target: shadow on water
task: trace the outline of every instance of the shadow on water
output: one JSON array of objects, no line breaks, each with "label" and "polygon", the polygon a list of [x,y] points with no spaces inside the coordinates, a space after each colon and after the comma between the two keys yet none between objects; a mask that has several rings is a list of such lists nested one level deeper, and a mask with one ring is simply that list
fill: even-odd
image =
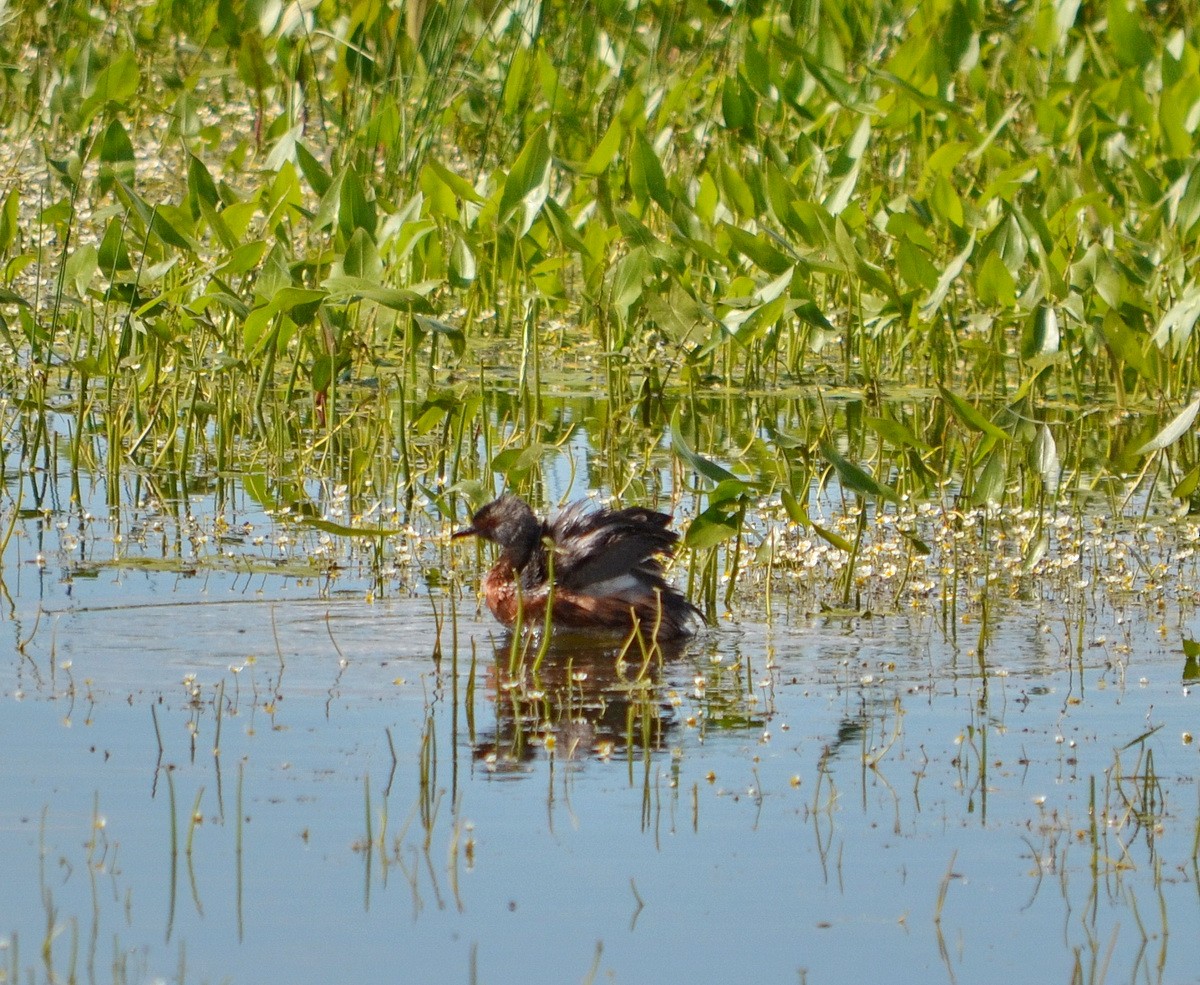
[{"label": "shadow on water", "polygon": [[689,653],[687,641],[663,641],[645,648],[638,641],[584,634],[556,632],[550,639],[540,661],[528,666],[525,651],[538,648],[536,637],[528,634],[522,641],[510,633],[495,642],[494,660],[486,673],[485,684],[495,717],[493,725],[475,735],[474,757],[498,774],[517,774],[528,771],[533,760],[542,752],[552,752],[559,760],[574,761],[642,750],[648,753],[666,749],[669,735],[679,725],[676,710],[665,691],[667,669],[681,666]]}]

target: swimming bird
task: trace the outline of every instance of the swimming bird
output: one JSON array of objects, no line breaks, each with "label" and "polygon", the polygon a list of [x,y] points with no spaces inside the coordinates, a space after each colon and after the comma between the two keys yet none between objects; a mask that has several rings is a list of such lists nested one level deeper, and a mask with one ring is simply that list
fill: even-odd
[{"label": "swimming bird", "polygon": [[662,560],[671,556],[680,535],[668,529],[670,515],[639,507],[621,509],[595,508],[584,499],[571,504],[547,522],[538,518],[528,504],[515,495],[505,494],[476,511],[468,527],[453,534],[453,538],[475,535],[500,545],[502,554],[483,580],[483,594],[490,610],[503,625],[512,626],[520,615],[525,624],[538,625],[545,617],[546,606],[552,600],[552,624],[563,627],[628,631],[636,624],[662,640],[691,635],[705,621],[701,612],[663,578]]}]

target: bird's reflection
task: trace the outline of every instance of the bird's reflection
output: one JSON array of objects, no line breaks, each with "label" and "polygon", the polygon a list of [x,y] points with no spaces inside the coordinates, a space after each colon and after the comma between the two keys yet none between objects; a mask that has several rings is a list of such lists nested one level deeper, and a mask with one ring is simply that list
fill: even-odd
[{"label": "bird's reflection", "polygon": [[494,660],[486,675],[487,700],[494,710],[494,721],[475,733],[474,757],[496,773],[523,773],[532,759],[546,751],[566,761],[608,757],[634,748],[648,750],[661,749],[676,723],[674,710],[663,689],[663,669],[679,659],[685,648],[682,641],[662,641],[650,647],[635,637],[627,640],[556,631],[538,662],[539,638],[529,633],[515,639],[511,633],[496,641]]}]

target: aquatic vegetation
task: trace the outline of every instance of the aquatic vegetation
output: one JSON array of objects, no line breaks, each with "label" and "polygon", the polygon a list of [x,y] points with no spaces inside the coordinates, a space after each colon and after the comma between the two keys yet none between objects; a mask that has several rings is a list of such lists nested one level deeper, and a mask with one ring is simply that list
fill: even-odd
[{"label": "aquatic vegetation", "polygon": [[[224,980],[231,971],[185,943],[320,934],[341,978],[378,974],[371,936],[470,981],[556,937],[548,981],[659,967],[662,940],[694,941],[677,973],[735,980],[753,959],[769,978],[870,979],[941,959],[951,982],[993,973],[1003,918],[1070,980],[1171,980],[1196,963],[1186,936],[1167,932],[1199,882],[1189,692],[1196,679],[1200,481],[1197,378],[1200,50],[1192,4],[910,1],[587,4],[420,2],[41,4],[12,0],[0,6],[0,615],[13,637],[0,726],[27,795],[3,822],[22,842],[7,859],[38,920],[0,938],[0,981],[165,978],[163,931],[178,980]],[[668,574],[716,627],[685,646],[584,640],[536,627],[506,635],[482,618],[477,586],[493,557],[449,540],[471,510],[506,489],[547,511],[578,498],[673,512],[683,547]],[[276,948],[270,965],[239,965],[252,980],[314,974]],[[714,922],[712,899],[751,917],[736,941]],[[587,900],[545,892],[569,878]]]}]

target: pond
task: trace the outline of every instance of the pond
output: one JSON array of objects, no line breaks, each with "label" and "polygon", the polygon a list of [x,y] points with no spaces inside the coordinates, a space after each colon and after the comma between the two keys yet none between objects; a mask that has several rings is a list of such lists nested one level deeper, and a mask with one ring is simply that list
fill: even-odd
[{"label": "pond", "polygon": [[[1187,519],[1123,523],[1082,514],[1037,522],[1017,512],[929,510],[908,515],[932,553],[908,570],[886,571],[895,524],[876,516],[849,606],[834,587],[839,561],[805,530],[763,513],[749,539],[776,544],[772,571],[748,561],[730,614],[684,645],[647,654],[579,636],[558,636],[535,673],[475,599],[486,552],[448,544],[451,527],[420,511],[384,544],[341,536],[337,490],[313,516],[266,507],[251,482],[168,502],[134,486],[114,498],[53,461],[41,475],[8,477],[29,487],[4,558],[4,618],[12,644],[1,667],[0,869],[5,872],[0,981],[528,981],[892,981],[1190,981],[1200,955],[1191,926],[1200,896],[1196,715],[1183,644],[1194,634],[1199,527]],[[568,453],[548,453],[542,463],[551,502],[587,492],[577,478],[590,447],[578,434]],[[1035,536],[1044,537],[1036,579],[1021,567]]]}]

